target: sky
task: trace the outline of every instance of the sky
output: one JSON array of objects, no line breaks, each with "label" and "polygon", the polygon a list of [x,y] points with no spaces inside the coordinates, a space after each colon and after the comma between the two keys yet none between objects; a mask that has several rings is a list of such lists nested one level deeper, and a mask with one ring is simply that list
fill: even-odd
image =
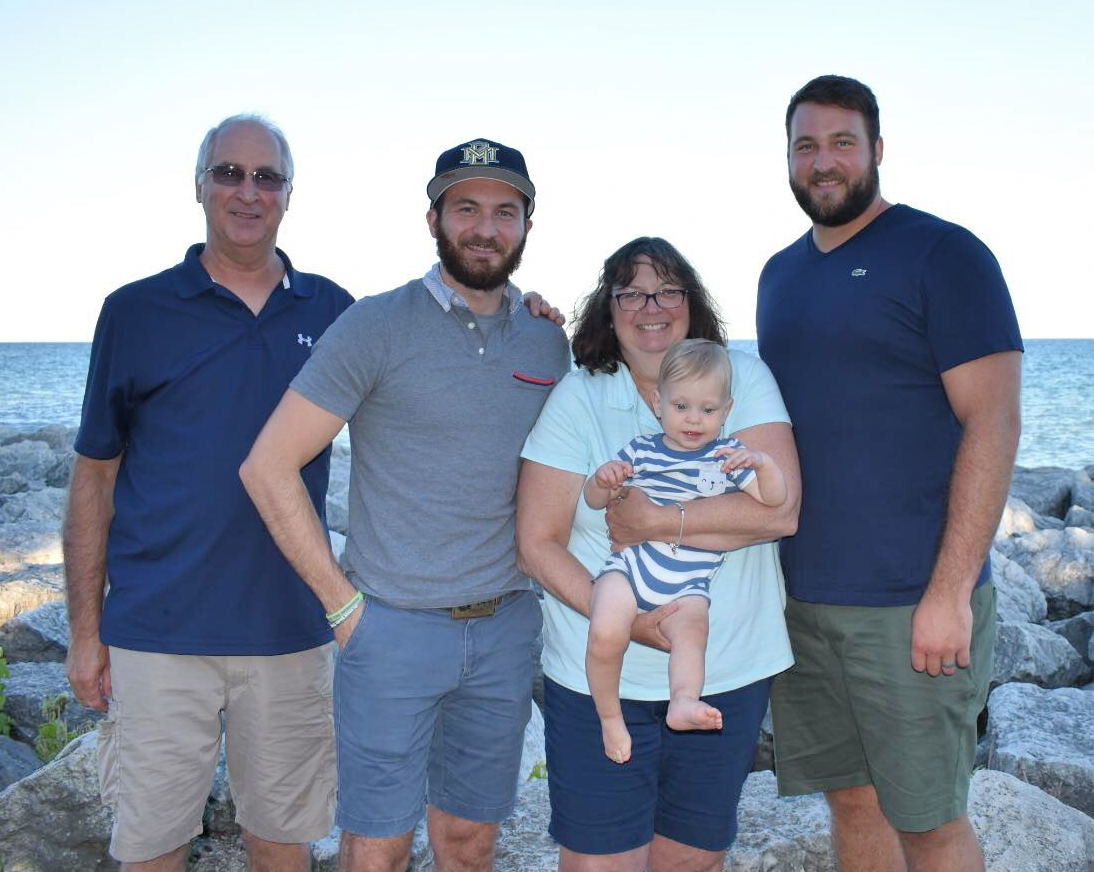
[{"label": "sky", "polygon": [[437,257],[425,224],[426,188],[439,152],[475,137],[489,138],[521,149],[538,190],[534,224],[516,284],[539,292],[568,313],[593,288],[605,257],[637,235],[663,235],[690,259],[719,303],[732,338],[754,338],[756,279],[766,259],[808,229],[786,183],[784,112],[791,93],[819,73],[850,75],[872,86],[881,105],[883,195],[965,225],[989,245],[1003,266],[1026,337],[1094,337],[1094,303],[1085,205],[1094,203],[1094,177],[1084,149],[1094,142],[1094,5],[1085,0],[895,3],[701,0],[400,2],[99,0],[0,0],[0,159],[4,205],[0,225],[6,272],[0,341],[90,341],[102,299],[117,287],[180,261],[188,245],[204,238],[204,216],[194,198],[193,165],[203,133],[223,117],[243,111],[263,113],[283,128],[292,146],[297,174],[279,242],[298,269],[325,274],[359,297],[388,290],[424,274]]}]

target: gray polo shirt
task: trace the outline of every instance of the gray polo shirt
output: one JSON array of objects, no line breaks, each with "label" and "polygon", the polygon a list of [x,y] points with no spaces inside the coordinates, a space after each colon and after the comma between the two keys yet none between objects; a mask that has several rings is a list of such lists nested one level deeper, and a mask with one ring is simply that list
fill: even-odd
[{"label": "gray polo shirt", "polygon": [[352,460],[349,505],[349,532],[343,564],[353,583],[367,594],[403,608],[449,607],[491,598],[507,591],[526,589],[529,581],[516,567],[514,512],[520,450],[553,384],[569,369],[569,350],[563,331],[547,319],[530,317],[513,284],[499,314],[484,320],[448,297],[448,306],[420,279],[392,291],[357,301],[329,328],[291,386],[312,402],[349,422]]}]

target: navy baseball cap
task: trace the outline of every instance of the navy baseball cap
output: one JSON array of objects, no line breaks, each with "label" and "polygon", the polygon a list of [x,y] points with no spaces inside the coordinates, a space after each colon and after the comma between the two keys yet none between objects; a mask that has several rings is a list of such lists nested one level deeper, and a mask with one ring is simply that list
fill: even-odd
[{"label": "navy baseball cap", "polygon": [[480,178],[495,179],[511,185],[528,198],[527,215],[531,214],[534,208],[535,188],[529,177],[524,158],[518,150],[490,140],[476,139],[457,146],[442,153],[436,161],[436,174],[426,187],[431,206],[449,187],[463,180]]}]

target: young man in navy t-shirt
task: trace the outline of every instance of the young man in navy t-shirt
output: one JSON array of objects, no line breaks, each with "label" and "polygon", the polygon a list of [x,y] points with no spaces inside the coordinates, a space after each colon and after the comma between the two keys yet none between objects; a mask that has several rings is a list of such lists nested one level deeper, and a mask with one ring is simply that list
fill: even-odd
[{"label": "young man in navy t-shirt", "polygon": [[994,596],[986,555],[1007,495],[1018,440],[1021,339],[1006,285],[992,253],[967,230],[906,206],[889,204],[880,195],[878,171],[883,152],[876,99],[868,87],[852,79],[822,75],[793,96],[786,115],[790,188],[813,224],[806,234],[769,260],[760,278],[757,318],[759,351],[777,378],[795,429],[803,475],[803,499],[798,533],[781,544],[789,597],[786,614],[797,663],[777,680],[772,694],[778,779],[783,794],[825,791],[832,813],[834,842],[843,872],[915,869],[982,870],[983,860],[965,810],[976,741],[976,721],[988,692],[994,635]]}]

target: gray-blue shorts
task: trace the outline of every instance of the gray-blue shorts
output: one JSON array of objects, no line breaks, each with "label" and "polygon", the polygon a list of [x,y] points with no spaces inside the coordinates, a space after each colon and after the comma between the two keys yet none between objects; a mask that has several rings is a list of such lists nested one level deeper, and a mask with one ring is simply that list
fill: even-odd
[{"label": "gray-blue shorts", "polygon": [[337,824],[345,831],[368,837],[394,837],[412,830],[423,814],[426,801],[443,812],[476,822],[501,822],[513,809],[525,727],[530,717],[533,645],[541,624],[540,604],[531,590],[506,596],[491,617],[454,619],[448,609],[399,609],[369,597],[352,637],[339,656],[335,673],[335,727],[337,736],[339,789]]}]

